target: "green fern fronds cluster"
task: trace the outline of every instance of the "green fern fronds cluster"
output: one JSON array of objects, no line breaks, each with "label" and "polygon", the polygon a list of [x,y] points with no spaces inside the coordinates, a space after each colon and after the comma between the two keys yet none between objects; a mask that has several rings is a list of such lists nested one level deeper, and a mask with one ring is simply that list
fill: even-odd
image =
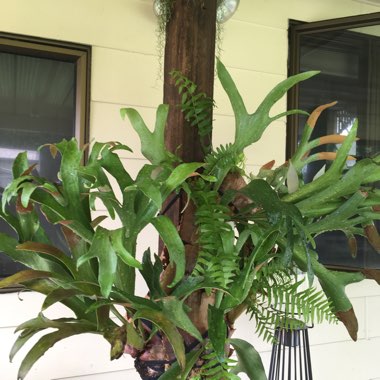
[{"label": "green fern fronds cluster", "polygon": [[206,165],[205,170],[206,174],[214,176],[216,178],[216,182],[214,186],[215,189],[218,189],[220,185],[223,181],[226,175],[230,172],[238,170],[242,168],[244,164],[244,155],[237,152],[233,144],[229,143],[229,144],[219,146],[205,157],[205,161]]},{"label": "green fern fronds cluster", "polygon": [[213,349],[211,343],[208,343],[205,348],[205,354],[201,357],[204,362],[197,375],[192,377],[192,380],[231,380],[240,380],[240,377],[230,372],[232,368],[234,368],[236,364],[236,360],[229,358],[225,358],[221,361]]},{"label": "green fern fronds cluster", "polygon": [[212,131],[212,112],[214,105],[214,100],[202,92],[198,92],[196,84],[179,71],[174,70],[170,73],[175,82],[175,84],[181,97],[181,102],[180,107],[190,125],[197,128],[199,134],[203,150],[207,154],[205,158],[207,174],[214,175],[217,179],[216,188],[220,185],[227,173],[235,168],[242,166],[244,157],[242,153],[235,150],[235,146],[231,143],[224,146],[217,147],[216,150],[212,150],[212,145],[204,146],[205,136],[210,136]]},{"label": "green fern fronds cluster", "polygon": [[198,207],[196,214],[196,224],[198,228],[200,250],[195,268],[192,275],[199,276],[206,276],[213,281],[216,287],[226,288],[232,281],[238,269],[238,262],[239,258],[237,254],[233,243],[234,239],[234,231],[231,224],[225,222],[231,219],[229,214],[230,210],[225,206],[219,203],[220,197],[216,191],[197,191],[193,193],[194,199]]},{"label": "green fern fronds cluster", "polygon": [[[205,137],[211,135],[212,129],[212,111],[214,106],[214,102],[212,98],[208,97],[206,93],[197,91],[197,85],[179,71],[174,70],[170,73],[175,82],[175,84],[181,97],[181,109],[184,114],[185,119],[192,127],[196,127],[201,138],[201,142],[203,142]],[[211,145],[209,146],[203,146],[204,151],[207,152],[211,150]]]},{"label": "green fern fronds cluster", "polygon": [[287,274],[285,267],[284,270],[270,273],[271,269],[267,270],[266,274],[261,275],[259,279],[254,283],[251,293],[247,300],[249,312],[256,322],[256,332],[266,341],[273,341],[276,327],[283,327],[289,330],[293,330],[298,328],[302,325],[326,321],[330,323],[337,323],[337,319],[332,310],[331,304],[322,291],[309,287],[303,290],[304,279],[297,281],[292,280],[290,270]]}]

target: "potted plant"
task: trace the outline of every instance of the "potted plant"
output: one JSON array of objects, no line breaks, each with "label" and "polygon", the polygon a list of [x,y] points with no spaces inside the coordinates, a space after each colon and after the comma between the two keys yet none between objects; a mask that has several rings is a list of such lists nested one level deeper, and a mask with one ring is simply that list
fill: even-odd
[{"label": "potted plant", "polygon": [[[320,113],[334,103],[319,107],[309,116],[298,148],[291,160],[275,169],[273,162],[263,166],[256,176],[244,173],[244,149],[258,140],[271,121],[292,113],[304,113],[297,109],[273,117],[269,115],[271,108],[292,86],[317,74],[313,72],[299,74],[280,83],[271,91],[253,114],[249,114],[231,76],[222,63],[217,61],[218,77],[229,98],[235,115],[236,127],[234,142],[217,148],[205,147],[208,152],[204,162],[183,163],[165,148],[164,134],[168,105],[160,105],[157,110],[155,127],[151,131],[135,109],[121,109],[122,116],[128,118],[141,139],[141,151],[150,163],[143,166],[135,179],[127,172],[117,154],[121,150],[129,150],[128,146],[116,142],[94,143],[84,165],[83,152],[74,140],[49,145],[52,155],[61,154],[59,183],[52,183],[34,174],[24,152],[19,155],[13,165],[14,179],[4,191],[0,215],[15,231],[16,237],[0,234],[1,249],[11,258],[23,264],[28,268],[0,282],[0,287],[18,284],[45,295],[40,314],[16,328],[19,334],[10,354],[11,359],[36,333],[45,332],[26,355],[20,366],[18,378],[23,379],[36,361],[57,342],[75,334],[94,333],[102,336],[111,344],[111,359],[117,359],[127,352],[135,358],[136,368],[143,379],[238,379],[238,372],[244,372],[252,379],[266,379],[260,358],[251,344],[231,337],[235,320],[245,311],[256,320],[258,334],[272,340],[274,328],[285,321],[289,330],[300,311],[306,321],[339,320],[343,322],[352,338],[356,339],[358,324],[351,304],[345,293],[345,285],[363,280],[369,273],[332,271],[323,266],[315,253],[314,237],[328,230],[344,230],[354,247],[354,235],[364,235],[379,251],[379,238],[373,223],[378,217],[379,191],[368,185],[380,179],[379,156],[363,159],[347,171],[346,164],[351,145],[356,139],[357,123],[347,136],[332,135],[310,140],[311,133]],[[197,91],[196,85],[175,71],[173,75],[182,97],[182,108],[187,119],[203,133],[210,125],[210,107],[213,101]],[[178,227],[164,214],[178,193],[186,193],[185,222],[196,225],[196,233],[186,237],[178,235]],[[153,255],[148,246],[141,259],[136,256],[136,241],[142,230],[150,223],[154,226],[163,242],[164,250]],[[302,182],[302,169],[306,164],[319,159],[333,160],[329,169],[311,183]],[[55,247],[41,225],[42,218],[59,227],[65,239],[64,248]],[[73,317],[49,320],[43,312],[58,301],[73,311]],[[135,271],[140,272],[150,291],[146,297],[135,295]],[[341,144],[336,153],[308,154],[313,148],[326,143]],[[97,199],[106,206],[107,215],[93,219],[90,212],[96,209]],[[118,219],[121,227],[111,230],[100,225],[104,218]],[[310,287],[305,290],[295,273],[304,272]],[[312,286],[315,276],[324,291],[318,291]],[[236,351],[237,360],[230,359],[230,346]],[[8,206],[13,203],[17,210],[12,213]]]}]

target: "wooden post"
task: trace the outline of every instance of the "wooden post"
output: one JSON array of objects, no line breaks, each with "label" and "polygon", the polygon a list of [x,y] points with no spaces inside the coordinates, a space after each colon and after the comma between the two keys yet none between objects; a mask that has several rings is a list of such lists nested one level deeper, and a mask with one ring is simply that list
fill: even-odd
[{"label": "wooden post", "polygon": [[[164,70],[164,93],[163,102],[170,105],[167,122],[165,140],[167,148],[181,158],[184,162],[203,161],[204,157],[197,128],[190,126],[185,120],[180,108],[181,98],[169,73],[173,70],[177,70],[198,85],[198,90],[205,93],[208,97],[213,98],[215,54],[216,20],[216,10],[217,0],[173,0],[170,19],[166,28],[166,36]],[[186,200],[182,194],[174,203],[169,199],[163,209],[178,228],[180,236],[185,245],[186,263],[186,272],[191,273],[198,254],[198,248],[194,218],[195,206],[190,202],[185,211],[181,213]],[[167,354],[171,349],[166,337],[162,338],[154,336],[145,352],[136,359],[135,366],[143,379],[156,379],[165,370],[163,364],[158,368],[154,367],[157,363],[162,364],[162,360],[167,358]],[[190,295],[186,301],[191,310],[189,316],[202,335],[208,330],[207,315],[208,305],[211,301],[204,292],[198,291]],[[175,268],[168,264],[168,258],[161,241],[160,251],[165,270],[161,279],[163,285],[171,283]],[[184,332],[183,337],[187,346],[191,347],[195,339]],[[204,144],[208,145],[211,139],[211,135],[206,137]]]},{"label": "wooden post", "polygon": [[216,21],[216,6],[217,0],[174,0],[170,20],[167,24],[164,69],[164,103],[171,105],[166,133],[166,143],[169,150],[176,153],[186,162],[203,160],[203,156],[199,138],[196,129],[187,125],[180,110],[176,105],[180,104],[180,96],[169,73],[174,69],[180,71],[191,80],[196,83],[200,91],[205,92],[209,97],[213,97],[215,51]]},{"label": "wooden post", "polygon": [[[171,70],[178,70],[191,80],[197,84],[199,91],[206,93],[208,97],[213,98],[215,55],[216,21],[216,14],[217,0],[174,0],[171,12],[171,16],[166,29],[166,36],[164,70],[164,91],[163,102],[170,105],[165,138],[167,149],[178,155],[184,162],[203,161],[204,155],[201,148],[201,142],[196,128],[192,127],[186,122],[180,109],[177,105],[181,103],[181,99],[170,75]],[[181,199],[168,210],[167,214],[176,225],[180,224]],[[211,139],[211,135],[205,138],[204,142],[207,146]]]}]

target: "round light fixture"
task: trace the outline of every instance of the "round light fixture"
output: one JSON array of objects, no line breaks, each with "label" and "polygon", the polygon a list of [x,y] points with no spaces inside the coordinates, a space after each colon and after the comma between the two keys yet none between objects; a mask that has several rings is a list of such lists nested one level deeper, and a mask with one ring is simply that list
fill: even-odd
[{"label": "round light fixture", "polygon": [[[219,23],[223,23],[230,19],[236,11],[238,7],[240,0],[220,0],[217,8],[216,21]],[[157,17],[161,16],[163,12],[162,8],[163,4],[162,5],[162,0],[154,0],[153,3],[153,9],[154,13]]]},{"label": "round light fixture", "polygon": [[154,0],[153,3],[153,11],[156,16],[159,17],[162,15],[162,4],[161,0]]},{"label": "round light fixture", "polygon": [[236,11],[239,5],[240,0],[221,0],[217,8],[217,13],[216,18],[218,23],[223,23],[230,19]]}]

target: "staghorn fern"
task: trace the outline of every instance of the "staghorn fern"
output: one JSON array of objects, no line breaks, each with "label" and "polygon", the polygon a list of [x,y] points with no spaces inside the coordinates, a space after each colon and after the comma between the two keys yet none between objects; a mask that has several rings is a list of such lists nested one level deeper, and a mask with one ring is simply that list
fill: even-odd
[{"label": "staghorn fern", "polygon": [[[258,333],[268,340],[277,326],[299,327],[298,314],[302,312],[307,320],[333,320],[331,308],[346,325],[352,337],[356,340],[357,326],[356,317],[344,289],[347,285],[364,279],[364,274],[331,271],[319,263],[313,250],[313,238],[326,230],[339,228],[351,233],[366,235],[380,252],[380,238],[371,223],[378,218],[375,207],[379,204],[379,192],[367,190],[371,183],[380,179],[379,158],[361,160],[346,174],[344,168],[350,147],[355,138],[356,124],[344,141],[328,171],[310,184],[304,184],[301,177],[304,159],[310,160],[304,153],[312,146],[326,141],[309,142],[308,134],[302,141],[301,149],[290,163],[272,171],[270,164],[245,186],[230,182],[229,173],[235,174],[243,160],[243,149],[259,140],[266,127],[280,116],[301,111],[295,110],[272,117],[269,111],[291,86],[316,74],[312,72],[289,78],[277,85],[253,113],[249,113],[230,75],[222,64],[218,61],[218,76],[231,101],[235,116],[236,128],[234,142],[210,152],[204,162],[183,163],[165,149],[164,135],[169,106],[162,105],[158,107],[154,129],[149,128],[137,111],[129,108],[121,111],[122,116],[127,116],[141,139],[142,154],[151,162],[142,168],[135,179],[124,169],[122,159],[114,152],[127,147],[113,143],[95,144],[86,165],[82,165],[82,153],[75,141],[58,143],[54,150],[62,152],[62,160],[59,186],[32,174],[24,156],[20,155],[14,166],[15,179],[5,192],[0,217],[6,220],[18,233],[18,240],[0,233],[1,248],[8,255],[32,268],[0,282],[0,288],[17,283],[46,294],[43,310],[56,302],[62,302],[74,312],[75,319],[48,321],[43,315],[20,326],[22,333],[16,341],[13,354],[36,333],[54,326],[59,330],[42,338],[33,347],[22,363],[19,378],[23,379],[35,361],[56,342],[71,335],[90,332],[100,334],[111,343],[111,358],[123,356],[126,348],[148,359],[158,349],[177,357],[177,375],[185,378],[192,370],[208,341],[201,376],[205,379],[235,378],[228,372],[238,373],[242,367],[251,379],[264,372],[262,364],[257,358],[253,359],[254,350],[244,343],[228,339],[235,320],[243,312],[253,313],[258,323]],[[172,193],[184,189],[197,207],[196,221],[200,251],[197,264],[191,275],[187,274],[186,240],[179,235],[177,226],[159,212]],[[141,262],[135,257],[138,234],[150,223],[157,230],[167,250],[169,264],[164,266],[158,257],[152,263],[148,249]],[[68,257],[45,242],[34,214],[33,207],[40,208],[51,223],[61,225],[70,246],[72,256]],[[178,77],[185,105],[189,107],[188,119],[199,125],[199,114],[193,106],[203,97],[197,95],[195,85]],[[99,220],[92,219],[90,212],[101,199],[111,218],[118,217],[124,227],[110,231],[98,225]],[[318,291],[301,289],[301,282],[291,280],[295,273],[294,267],[306,272],[311,284],[314,275],[319,279],[328,301]],[[150,290],[146,298],[135,295],[135,273],[138,268]],[[226,347],[230,344],[240,348],[241,361],[232,370]],[[197,323],[204,314],[199,313],[191,320],[188,306],[194,315],[199,311],[207,313],[207,335]],[[187,352],[183,331],[195,339],[194,352]],[[211,292],[202,304],[191,303],[191,295],[199,296],[198,292]],[[16,216],[6,210],[8,201],[16,203],[20,212]],[[127,318],[117,310],[122,305]],[[287,303],[289,308],[282,310],[283,303]],[[117,192],[111,189],[116,182]],[[122,197],[116,199],[120,189]]]}]

